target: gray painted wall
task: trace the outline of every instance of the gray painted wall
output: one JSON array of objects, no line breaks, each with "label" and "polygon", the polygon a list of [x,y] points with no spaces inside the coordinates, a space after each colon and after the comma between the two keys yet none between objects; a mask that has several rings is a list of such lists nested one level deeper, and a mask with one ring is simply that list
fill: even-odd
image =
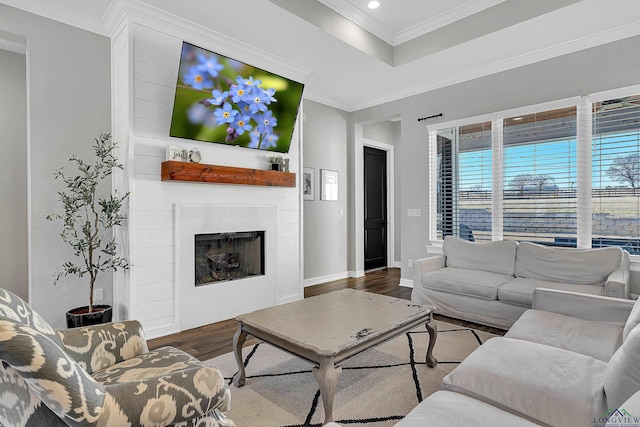
[{"label": "gray painted wall", "polygon": [[[370,123],[397,115],[402,116],[400,145],[402,149],[396,153],[400,164],[400,201],[401,215],[396,219],[401,221],[402,278],[412,279],[412,269],[406,267],[408,259],[414,260],[425,256],[428,242],[428,191],[427,144],[428,136],[425,126],[435,121],[418,122],[417,118],[440,113],[445,114],[441,120],[449,121],[601,91],[639,84],[640,56],[631,54],[640,47],[640,36],[628,39],[488,76],[415,96],[354,112],[350,115],[352,123]],[[408,218],[406,210],[411,208],[420,208],[423,215],[418,218]],[[353,244],[355,234],[351,217],[349,224],[349,245]],[[349,141],[351,152],[354,141],[353,130],[350,130]],[[639,274],[634,274],[635,286],[640,287]],[[349,257],[349,269],[355,269],[353,258]],[[350,191],[355,185],[352,180],[349,184]]]},{"label": "gray painted wall", "polygon": [[[303,129],[303,166],[314,168],[315,176],[315,201],[304,201],[304,279],[343,274],[347,271],[347,151],[347,131],[349,113],[311,101],[304,100],[304,114],[306,118]],[[335,170],[339,172],[339,201],[320,201],[320,169]]]},{"label": "gray painted wall", "polygon": [[[64,327],[64,314],[68,309],[88,304],[88,280],[71,277],[65,278],[57,286],[53,286],[52,277],[65,260],[72,258],[71,250],[61,242],[58,236],[61,229],[60,224],[46,221],[46,214],[58,209],[57,193],[60,183],[53,181],[52,172],[67,164],[68,156],[75,154],[87,158],[92,152],[93,138],[101,131],[111,131],[110,39],[4,5],[0,5],[0,30],[28,38],[27,58],[30,126],[29,147],[31,159],[30,194],[31,211],[29,219],[31,230],[31,282],[30,304],[55,327]],[[112,303],[112,276],[106,275],[98,279],[100,287],[104,287],[105,303]]]},{"label": "gray painted wall", "polygon": [[26,89],[26,55],[0,50],[0,111],[0,146],[4,161],[0,171],[0,237],[0,286],[12,291],[24,299],[28,299],[27,194],[27,138]]}]

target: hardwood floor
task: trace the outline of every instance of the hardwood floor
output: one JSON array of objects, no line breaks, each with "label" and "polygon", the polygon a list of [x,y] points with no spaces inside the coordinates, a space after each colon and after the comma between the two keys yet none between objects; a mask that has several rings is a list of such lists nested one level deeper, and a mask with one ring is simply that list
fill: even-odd
[{"label": "hardwood floor", "polygon": [[[164,346],[172,346],[180,349],[203,361],[232,351],[232,345],[233,337],[237,329],[237,322],[233,319],[223,321],[155,339],[149,341],[149,347],[153,349]],[[364,277],[343,279],[304,288],[305,298],[345,288],[361,290],[410,300],[411,288],[399,286],[400,278],[400,269],[393,268],[368,272]],[[435,318],[452,323],[502,335],[506,331],[469,322],[449,318],[435,314]],[[245,345],[255,344],[256,339],[248,339]]]}]

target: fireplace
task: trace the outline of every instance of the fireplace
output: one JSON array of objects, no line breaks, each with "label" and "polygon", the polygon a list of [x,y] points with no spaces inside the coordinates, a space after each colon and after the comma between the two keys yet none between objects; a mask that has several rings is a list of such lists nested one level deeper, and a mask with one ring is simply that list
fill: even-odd
[{"label": "fireplace", "polygon": [[264,237],[265,231],[251,231],[247,232],[233,232],[202,234],[195,234],[195,250],[194,255],[195,265],[195,286],[201,286],[223,281],[230,281],[265,274]]},{"label": "fireplace", "polygon": [[[174,204],[176,254],[175,273],[179,286],[176,298],[179,302],[178,311],[180,331],[233,318],[238,315],[279,304],[279,281],[288,281],[289,266],[297,262],[298,248],[290,249],[291,257],[279,257],[278,253],[283,250],[278,244],[279,207],[275,206],[248,205]],[[202,284],[196,286],[196,257],[205,258],[208,270],[202,276],[217,274],[221,280],[206,279]],[[237,248],[238,238],[254,240],[244,251]],[[260,260],[262,267],[245,266],[245,261],[253,262]],[[246,278],[232,277],[239,271],[248,271]],[[195,241],[201,241],[203,248],[195,250]],[[284,264],[281,268],[278,259]],[[209,262],[212,258],[213,267]]]}]

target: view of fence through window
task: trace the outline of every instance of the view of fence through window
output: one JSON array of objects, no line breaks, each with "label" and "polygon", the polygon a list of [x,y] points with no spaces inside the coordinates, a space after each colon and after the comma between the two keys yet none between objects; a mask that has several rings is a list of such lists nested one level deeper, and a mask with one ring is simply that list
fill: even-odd
[{"label": "view of fence through window", "polygon": [[576,202],[576,107],[570,107],[504,119],[503,148],[503,230],[504,240],[523,240],[544,243],[556,243],[577,237]]},{"label": "view of fence through window", "polygon": [[615,245],[622,246],[632,254],[640,255],[640,95],[609,100],[593,104],[592,180],[593,186],[592,205],[593,221],[592,225],[593,247]]},{"label": "view of fence through window", "polygon": [[[576,246],[578,228],[577,217],[577,130],[576,106],[503,119],[502,150],[503,155],[502,174],[502,218],[504,239],[531,241],[562,246]],[[592,229],[592,247],[613,245],[623,247],[633,254],[640,254],[640,95],[593,104],[592,164],[580,166],[592,169],[592,196],[591,201],[593,222]],[[438,160],[437,181],[437,238],[452,234],[471,240],[491,240],[492,175],[491,122],[462,126],[437,131]]]},{"label": "view of fence through window", "polygon": [[477,124],[448,129],[438,132],[438,163],[440,171],[438,185],[438,230],[440,240],[444,235],[453,234],[472,241],[479,240],[491,240],[491,213],[492,203],[491,198],[492,162],[491,139],[491,121]]}]

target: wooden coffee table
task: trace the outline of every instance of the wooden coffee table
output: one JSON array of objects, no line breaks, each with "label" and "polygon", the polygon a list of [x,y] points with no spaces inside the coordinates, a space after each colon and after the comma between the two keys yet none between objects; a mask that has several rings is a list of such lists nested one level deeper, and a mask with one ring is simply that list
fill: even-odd
[{"label": "wooden coffee table", "polygon": [[432,353],[437,337],[437,328],[432,316],[436,307],[417,304],[407,300],[349,289],[344,289],[257,311],[236,317],[240,327],[234,337],[234,353],[239,369],[233,379],[234,386],[240,387],[245,384],[245,372],[242,354],[242,348],[247,336],[251,335],[314,364],[312,372],[317,381],[322,396],[325,414],[325,424],[333,421],[333,402],[337,383],[341,370],[339,363],[353,356],[394,338],[421,325],[425,324],[429,334],[426,362],[429,367],[434,368],[438,364]]}]

